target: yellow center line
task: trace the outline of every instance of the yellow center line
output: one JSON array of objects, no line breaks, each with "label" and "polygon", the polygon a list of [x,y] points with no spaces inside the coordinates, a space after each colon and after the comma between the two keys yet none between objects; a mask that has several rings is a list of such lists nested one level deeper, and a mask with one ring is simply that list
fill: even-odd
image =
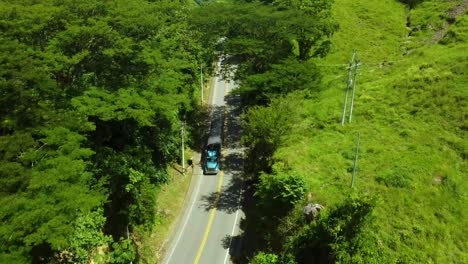
[{"label": "yellow center line", "polygon": [[[222,154],[222,166],[220,171],[220,175],[217,190],[216,197],[212,208],[207,226],[205,231],[204,236],[198,251],[194,264],[198,264],[210,232],[211,227],[216,211],[220,196],[221,192],[222,183],[224,175],[224,164],[226,153],[226,147],[227,125],[227,113],[228,107],[227,100],[225,104],[224,115],[224,128],[223,132],[224,134]],[[226,89],[225,93],[227,96],[228,92],[229,82],[226,82]]]}]

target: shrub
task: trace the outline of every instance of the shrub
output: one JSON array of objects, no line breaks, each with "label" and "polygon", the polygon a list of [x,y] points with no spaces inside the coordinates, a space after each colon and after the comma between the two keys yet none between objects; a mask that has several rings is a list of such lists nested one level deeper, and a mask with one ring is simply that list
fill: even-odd
[{"label": "shrub", "polygon": [[299,176],[285,172],[281,172],[277,174],[262,174],[260,177],[260,181],[257,185],[257,189],[255,196],[259,198],[259,203],[265,214],[271,215],[281,216],[289,212],[296,203],[301,200],[305,193],[305,182],[303,178]]},{"label": "shrub", "polygon": [[261,252],[259,252],[250,262],[250,264],[274,264],[279,263],[278,261],[278,257],[276,254],[272,254]]},{"label": "shrub", "polygon": [[376,180],[380,183],[384,184],[388,187],[407,188],[411,187],[412,185],[412,178],[410,174],[404,170],[399,169],[401,170],[395,170],[384,172],[382,175],[377,177]]},{"label": "shrub", "polygon": [[291,253],[296,257],[296,261],[300,263],[322,263],[333,260],[337,263],[372,263],[375,259],[373,253],[378,252],[373,239],[366,230],[371,227],[373,222],[372,213],[378,201],[376,198],[364,195],[351,194],[345,201],[330,210],[329,214],[323,214],[316,222],[312,222],[306,226],[294,236],[291,237],[286,247],[286,251]]},{"label": "shrub", "polygon": [[266,107],[262,106],[251,107],[246,113],[242,115],[242,126],[244,130],[244,134],[241,141],[247,148],[247,170],[251,172],[257,173],[262,171],[270,173],[273,162],[273,154],[277,148],[283,145],[287,136],[292,133],[294,127],[300,120],[300,116],[297,114],[303,101],[297,96],[292,95],[288,97],[272,99],[270,105]]},{"label": "shrub", "polygon": [[136,256],[136,250],[130,239],[125,239],[121,238],[121,239],[117,244],[117,242],[112,244],[112,248],[113,250],[111,254],[111,263],[120,264],[129,263],[135,260]]}]

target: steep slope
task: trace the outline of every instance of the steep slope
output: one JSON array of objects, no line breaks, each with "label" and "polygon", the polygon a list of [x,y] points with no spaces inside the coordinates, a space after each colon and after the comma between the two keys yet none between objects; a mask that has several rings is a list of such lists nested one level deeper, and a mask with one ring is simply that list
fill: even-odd
[{"label": "steep slope", "polygon": [[[379,200],[370,220],[362,229],[361,247],[350,253],[352,262],[384,260],[388,263],[409,262],[461,263],[466,262],[468,245],[464,237],[467,232],[467,185],[463,178],[467,173],[467,95],[467,19],[464,1],[437,1],[423,2],[411,10],[397,1],[365,1],[337,0],[334,5],[334,14],[340,25],[340,30],[334,35],[332,52],[324,59],[317,62],[325,72],[324,87],[317,98],[306,100],[302,134],[290,135],[288,144],[275,153],[275,171],[287,170],[304,176],[314,201],[331,208],[344,201],[349,193],[357,132],[361,138],[355,191],[361,195],[376,196]],[[340,124],[347,73],[346,67],[354,48],[361,63],[356,83],[356,95],[352,123]],[[365,251],[368,244],[371,251]]]}]

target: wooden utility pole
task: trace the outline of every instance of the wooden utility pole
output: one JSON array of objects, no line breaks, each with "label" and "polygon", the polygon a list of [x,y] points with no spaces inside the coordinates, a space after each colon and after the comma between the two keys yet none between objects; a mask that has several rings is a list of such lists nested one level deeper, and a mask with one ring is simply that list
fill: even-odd
[{"label": "wooden utility pole", "polygon": [[203,67],[201,62],[200,67],[200,78],[201,94],[201,103],[203,106],[204,100],[204,90],[203,73]]},{"label": "wooden utility pole", "polygon": [[185,177],[185,162],[184,149],[184,145],[185,127],[185,122],[182,122],[181,125],[181,157],[182,173]]}]

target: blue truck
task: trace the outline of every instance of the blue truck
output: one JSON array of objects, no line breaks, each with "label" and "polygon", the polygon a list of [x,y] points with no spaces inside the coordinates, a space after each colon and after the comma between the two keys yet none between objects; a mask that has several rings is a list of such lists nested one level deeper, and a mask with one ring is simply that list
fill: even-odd
[{"label": "blue truck", "polygon": [[221,167],[221,162],[222,140],[223,123],[221,118],[216,118],[212,123],[210,132],[204,154],[203,171],[204,174],[212,174],[216,175],[220,171]]}]

